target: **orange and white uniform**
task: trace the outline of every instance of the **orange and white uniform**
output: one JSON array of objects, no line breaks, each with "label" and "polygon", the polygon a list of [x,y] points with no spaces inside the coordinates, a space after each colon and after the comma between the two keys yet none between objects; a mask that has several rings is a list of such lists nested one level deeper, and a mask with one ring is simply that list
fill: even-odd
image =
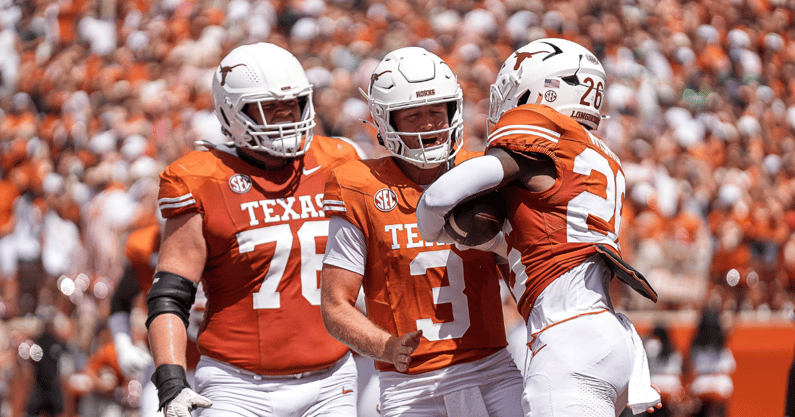
[{"label": "orange and white uniform", "polygon": [[[619,234],[622,207],[625,194],[625,179],[620,162],[601,140],[583,128],[574,120],[546,106],[526,105],[508,111],[503,115],[490,136],[487,148],[501,147],[517,153],[536,153],[546,155],[555,163],[557,175],[553,186],[542,193],[533,193],[518,185],[510,184],[502,189],[508,209],[506,240],[509,246],[509,255],[515,267],[510,274],[510,283],[520,313],[528,321],[536,299],[552,281],[596,254],[596,243],[612,246],[620,255]],[[517,267],[516,260],[521,262],[522,268]]]},{"label": "orange and white uniform", "polygon": [[319,275],[328,227],[321,205],[327,173],[340,162],[358,158],[355,148],[344,140],[315,136],[309,151],[282,170],[265,172],[245,162],[236,155],[235,149],[224,145],[205,151],[194,151],[175,161],[162,173],[158,204],[163,217],[168,218],[191,212],[201,213],[208,254],[201,281],[207,300],[204,320],[199,332],[198,345],[202,356],[257,375],[294,375],[330,368],[348,352],[348,348],[327,333],[321,320]]},{"label": "orange and white uniform", "polygon": [[[569,415],[619,415],[629,402],[639,411],[659,402],[659,395],[650,388],[647,362],[640,338],[628,318],[613,311],[608,289],[613,273],[595,250],[598,243],[608,246],[620,255],[619,237],[622,207],[625,195],[625,179],[619,159],[595,136],[573,119],[545,105],[529,104],[511,109],[504,113],[489,135],[486,156],[474,159],[440,177],[423,198],[418,216],[423,233],[433,237],[442,221],[440,209],[476,192],[497,188],[503,178],[503,169],[498,158],[487,154],[490,149],[498,147],[517,153],[543,154],[555,164],[555,183],[545,191],[533,192],[514,181],[499,189],[507,204],[507,217],[503,228],[510,271],[508,284],[520,312],[526,321],[529,352],[524,371],[525,384],[523,405],[526,416]],[[455,190],[450,184],[461,184]]]},{"label": "orange and white uniform", "polygon": [[[619,159],[604,143],[574,120],[546,106],[530,104],[510,110],[502,116],[489,137],[487,149],[501,147],[514,152],[544,154],[554,162],[556,173],[555,183],[546,191],[535,193],[511,183],[502,189],[508,209],[505,227],[510,273],[509,284],[520,312],[527,322],[529,346],[532,358],[525,365],[525,390],[523,400],[526,415],[576,414],[619,415],[627,403],[639,404],[642,411],[647,405],[636,394],[648,395],[648,369],[642,344],[629,320],[612,310],[608,289],[612,273],[596,252],[596,244],[603,243],[620,254],[619,237],[622,207],[625,195],[625,179]],[[645,367],[645,378],[629,378]]]},{"label": "orange and white uniform", "polygon": [[[326,184],[323,209],[327,216],[343,220],[361,233],[363,248],[354,248],[354,252],[364,253],[363,265],[355,266],[333,253],[327,253],[324,263],[344,268],[363,275],[363,288],[368,320],[397,337],[418,330],[424,331],[418,347],[412,354],[409,369],[404,373],[398,373],[392,363],[376,361],[381,385],[381,414],[388,415],[408,412],[418,415],[430,415],[438,410],[423,407],[422,401],[434,401],[443,408],[445,403],[438,398],[452,391],[489,384],[505,389],[503,398],[511,398],[506,392],[515,392],[516,404],[513,413],[520,412],[518,400],[521,389],[521,376],[507,352],[499,286],[499,276],[494,253],[458,249],[453,245],[423,241],[417,232],[415,210],[423,189],[406,177],[391,157],[351,162],[335,170]],[[466,159],[467,152],[461,151],[456,160]],[[490,416],[502,414],[489,408]],[[488,408],[490,398],[483,396]],[[504,401],[502,407],[512,407]]]}]

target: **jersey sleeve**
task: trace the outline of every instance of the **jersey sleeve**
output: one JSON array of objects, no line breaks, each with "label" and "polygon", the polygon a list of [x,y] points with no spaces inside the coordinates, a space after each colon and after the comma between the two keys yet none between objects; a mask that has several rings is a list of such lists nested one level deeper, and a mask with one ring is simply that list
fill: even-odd
[{"label": "jersey sleeve", "polygon": [[323,263],[341,268],[363,275],[365,274],[365,265],[367,257],[367,248],[364,236],[360,229],[338,216],[331,217],[329,228],[329,234]]},{"label": "jersey sleeve", "polygon": [[344,185],[344,175],[348,172],[356,170],[356,164],[342,164],[330,173],[325,185],[323,204],[323,210],[326,216],[330,218],[334,216],[338,216],[352,224],[361,230],[364,230],[366,224],[360,219],[356,212],[357,199],[360,198],[359,193],[349,187]]},{"label": "jersey sleeve", "polygon": [[160,176],[160,185],[158,197],[158,206],[161,213],[162,217],[167,219],[188,213],[204,213],[201,201],[195,189],[189,185],[186,179],[189,174],[183,170],[181,165],[176,162],[167,168]]},{"label": "jersey sleeve", "polygon": [[555,118],[556,114],[547,114],[542,106],[523,106],[509,110],[503,115],[495,126],[494,131],[489,135],[487,149],[498,147],[504,148],[511,151],[523,153],[540,153],[548,156],[554,160],[557,159],[554,153],[554,149],[560,141],[561,135],[561,129]]}]

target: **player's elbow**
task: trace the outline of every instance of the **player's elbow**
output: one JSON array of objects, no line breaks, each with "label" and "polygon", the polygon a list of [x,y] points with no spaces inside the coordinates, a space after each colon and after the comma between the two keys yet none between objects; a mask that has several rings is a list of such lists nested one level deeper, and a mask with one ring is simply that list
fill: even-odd
[{"label": "player's elbow", "polygon": [[425,214],[430,214],[440,216],[442,216],[457,203],[456,199],[451,197],[449,193],[443,192],[443,187],[431,185],[422,195],[417,207],[418,212],[421,211]]}]

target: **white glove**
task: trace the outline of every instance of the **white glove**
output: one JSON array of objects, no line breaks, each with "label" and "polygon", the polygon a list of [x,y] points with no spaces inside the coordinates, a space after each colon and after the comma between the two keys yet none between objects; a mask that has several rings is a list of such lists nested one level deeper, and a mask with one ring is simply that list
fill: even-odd
[{"label": "white glove", "polygon": [[144,370],[153,363],[153,359],[147,350],[133,344],[129,335],[125,333],[119,333],[113,335],[114,344],[118,359],[119,366],[124,374],[129,377],[135,375]]},{"label": "white glove", "polygon": [[191,417],[191,411],[200,408],[208,408],[212,406],[212,402],[208,399],[198,394],[189,388],[183,388],[178,395],[165,406],[165,417]]}]

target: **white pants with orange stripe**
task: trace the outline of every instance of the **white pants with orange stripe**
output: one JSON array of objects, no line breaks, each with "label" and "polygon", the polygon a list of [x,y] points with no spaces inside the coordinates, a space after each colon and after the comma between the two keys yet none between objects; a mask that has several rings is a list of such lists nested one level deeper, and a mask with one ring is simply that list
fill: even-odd
[{"label": "white pants with orange stripe", "polygon": [[621,323],[612,310],[607,290],[611,274],[600,260],[595,256],[564,274],[549,285],[536,301],[527,325],[529,349],[523,373],[525,384],[522,403],[525,417],[567,416],[586,417],[617,417],[627,405],[629,381],[633,371],[635,350],[631,334]]},{"label": "white pants with orange stripe", "polygon": [[348,353],[327,371],[299,377],[283,377],[261,376],[208,357],[202,356],[195,373],[196,391],[214,402],[212,407],[194,411],[194,416],[205,417],[236,416],[257,417],[275,416],[284,417],[335,416],[357,416],[357,370],[352,354]]},{"label": "white pants with orange stripe", "polygon": [[505,348],[485,358],[473,362],[453,365],[439,370],[417,375],[408,375],[396,372],[380,372],[379,377],[381,389],[381,416],[394,416],[439,417],[443,416],[468,417],[513,417],[522,415],[521,399],[522,391],[522,377],[509,352]]}]

